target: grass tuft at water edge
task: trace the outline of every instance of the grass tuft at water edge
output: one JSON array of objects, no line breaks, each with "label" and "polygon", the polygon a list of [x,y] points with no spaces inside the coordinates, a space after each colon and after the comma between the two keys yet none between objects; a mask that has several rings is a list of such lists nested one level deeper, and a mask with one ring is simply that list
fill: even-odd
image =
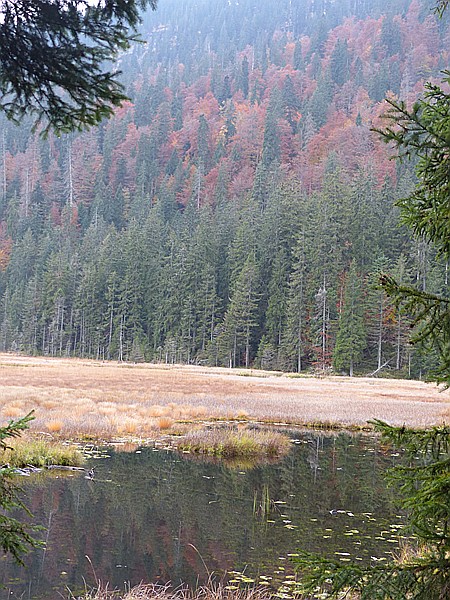
[{"label": "grass tuft at water edge", "polygon": [[290,444],[288,437],[279,432],[267,430],[249,429],[217,428],[213,429],[203,429],[189,433],[177,442],[178,450],[199,454],[203,454],[227,458],[246,457],[276,457],[285,455],[289,452]]}]

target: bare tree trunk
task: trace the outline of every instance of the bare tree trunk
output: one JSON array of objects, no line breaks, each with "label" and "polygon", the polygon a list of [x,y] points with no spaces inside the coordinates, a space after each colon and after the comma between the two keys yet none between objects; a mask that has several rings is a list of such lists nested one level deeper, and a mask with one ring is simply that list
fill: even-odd
[{"label": "bare tree trunk", "polygon": [[123,342],[124,322],[124,315],[121,315],[120,325],[119,340],[119,361],[122,362],[123,360]]}]

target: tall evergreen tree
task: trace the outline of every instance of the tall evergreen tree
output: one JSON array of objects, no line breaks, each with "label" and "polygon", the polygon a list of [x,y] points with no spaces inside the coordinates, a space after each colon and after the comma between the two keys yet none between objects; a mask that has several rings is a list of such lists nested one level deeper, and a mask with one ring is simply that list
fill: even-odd
[{"label": "tall evergreen tree", "polygon": [[363,283],[360,276],[357,272],[355,262],[352,261],[350,268],[346,277],[341,311],[339,316],[338,327],[335,346],[333,352],[333,367],[338,371],[344,370],[348,372],[351,377],[354,373],[354,367],[361,361],[366,344],[366,333],[364,319],[364,304],[362,291]]}]

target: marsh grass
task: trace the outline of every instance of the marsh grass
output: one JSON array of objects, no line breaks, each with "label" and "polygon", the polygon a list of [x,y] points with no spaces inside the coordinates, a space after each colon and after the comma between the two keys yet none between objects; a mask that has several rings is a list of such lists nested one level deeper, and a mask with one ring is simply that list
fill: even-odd
[{"label": "marsh grass", "polygon": [[10,448],[0,454],[0,460],[2,464],[8,464],[12,467],[16,468],[20,468],[28,466],[43,467],[51,465],[70,466],[80,466],[84,463],[84,458],[82,454],[76,447],[69,445],[47,440],[22,437],[11,441],[9,444]]},{"label": "marsh grass", "polygon": [[271,457],[276,457],[286,455],[290,448],[290,440],[284,434],[274,431],[255,429],[248,429],[216,428],[212,429],[205,429],[189,433],[177,442],[177,448],[182,451],[186,451],[197,454],[203,454],[227,458],[254,457],[264,456]]},{"label": "marsh grass", "polygon": [[[86,593],[81,600],[270,600],[271,594],[265,589],[253,587],[230,589],[225,585],[221,583],[211,583],[193,590],[184,587],[173,590],[166,586],[162,586],[154,584],[145,585],[141,584],[132,588],[123,591],[115,590],[110,590],[107,585],[99,584],[96,590]],[[70,596],[70,600],[74,600],[75,596]]]},{"label": "marsh grass", "polygon": [[[450,417],[449,392],[440,393],[435,386],[415,381],[336,377],[317,378],[305,375],[297,377],[277,372],[247,371],[228,369],[173,365],[103,363],[91,360],[34,357],[0,354],[0,425],[34,410],[35,419],[31,425],[31,430],[50,433],[64,439],[92,439],[113,440],[123,436],[147,438],[176,429],[179,423],[210,420],[242,420],[310,426],[325,428],[365,426],[369,419],[378,418],[394,424],[417,427],[440,423]],[[173,420],[173,425],[166,427]]]}]

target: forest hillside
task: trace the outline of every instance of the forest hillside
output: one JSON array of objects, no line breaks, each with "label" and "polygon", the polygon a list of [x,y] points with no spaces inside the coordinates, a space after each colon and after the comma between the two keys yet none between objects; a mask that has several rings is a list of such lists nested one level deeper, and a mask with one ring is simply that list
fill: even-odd
[{"label": "forest hillside", "polygon": [[423,92],[424,81],[438,81],[449,60],[450,36],[449,17],[436,18],[431,0],[160,0],[158,10],[145,15],[142,36],[145,40],[117,61],[130,100],[110,120],[89,131],[44,138],[27,123],[17,127],[0,116],[0,351],[138,361],[144,360],[226,366],[250,366],[293,371],[314,370],[369,374],[381,369],[402,376],[421,377],[432,366],[434,358],[408,346],[409,320],[396,309],[379,286],[379,273],[386,272],[430,292],[440,292],[448,283],[448,267],[423,240],[415,239],[401,223],[395,201],[409,193],[415,182],[413,165],[397,163],[372,128],[382,127],[386,95],[412,103]]}]

